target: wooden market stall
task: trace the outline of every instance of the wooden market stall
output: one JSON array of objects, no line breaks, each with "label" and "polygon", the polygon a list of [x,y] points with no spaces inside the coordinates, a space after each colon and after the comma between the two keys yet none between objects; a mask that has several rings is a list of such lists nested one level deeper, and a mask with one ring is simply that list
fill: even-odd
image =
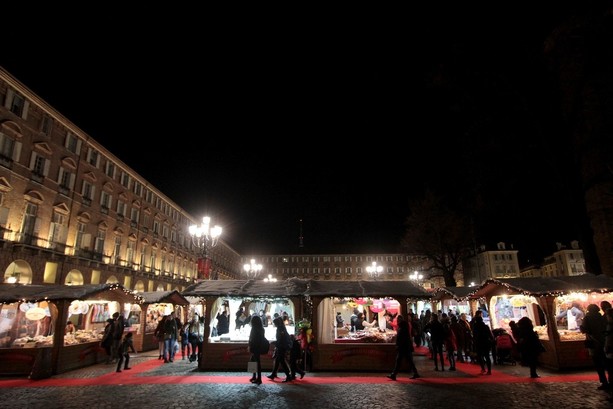
[{"label": "wooden market stall", "polygon": [[[176,290],[171,291],[164,291],[144,292],[139,294],[143,299],[143,304],[133,311],[139,315],[131,315],[131,317],[138,316],[138,323],[139,331],[134,334],[134,346],[137,351],[146,351],[153,350],[158,348],[158,340],[154,337],[154,333],[160,320],[174,310],[181,321],[185,323],[188,318],[190,301]],[[202,314],[201,308],[199,313]]]},{"label": "wooden market stall", "polygon": [[[242,307],[246,317],[262,313],[266,322],[265,333],[268,341],[274,341],[276,332],[271,320],[275,313],[286,317],[286,327],[291,334],[295,331],[296,322],[304,316],[306,307],[304,295],[309,281],[293,278],[287,280],[272,282],[266,282],[262,280],[207,280],[189,287],[181,294],[186,297],[198,297],[204,304],[206,326],[203,345],[203,358],[199,362],[199,369],[204,370],[222,370],[245,371],[250,357],[247,348],[250,326],[237,323],[238,316],[236,314]],[[223,334],[216,334],[216,316],[225,309],[230,319],[230,332]],[[270,353],[261,357],[262,368],[270,370],[272,366],[272,357]]]},{"label": "wooden market stall", "polygon": [[592,366],[592,362],[584,345],[585,335],[580,332],[580,323],[571,324],[570,320],[566,321],[567,313],[567,306],[574,305],[585,311],[588,304],[599,304],[603,300],[611,301],[613,297],[613,277],[602,275],[585,274],[578,276],[543,278],[488,279],[475,289],[467,298],[485,297],[489,309],[492,329],[499,328],[509,329],[509,322],[527,315],[532,321],[546,350],[539,358],[539,364],[554,369],[564,369],[588,367]]},{"label": "wooden market stall", "polygon": [[467,315],[468,321],[473,316],[479,307],[479,302],[478,298],[471,298],[468,296],[475,292],[476,287],[463,287],[440,287],[435,289],[431,294],[434,311],[440,310],[447,313],[452,312],[456,315],[463,313]]},{"label": "wooden market stall", "polygon": [[[117,283],[68,286],[64,285],[38,285],[0,284],[0,374],[27,375],[32,379],[39,379],[97,363],[105,359],[105,351],[99,346],[107,319],[115,312],[125,313],[131,309],[131,305],[142,303],[142,298]],[[65,334],[65,328],[68,320],[75,325],[75,332]],[[126,333],[136,328],[126,327]]]},{"label": "wooden market stall", "polygon": [[[382,321],[385,310],[407,316],[408,306],[414,304],[415,300],[430,299],[430,294],[421,287],[408,280],[390,281],[322,281],[310,280],[305,295],[309,297],[313,307],[313,316],[311,326],[315,333],[315,343],[312,347],[312,369],[319,371],[389,371],[394,365],[396,353],[395,342],[395,331],[386,328]],[[350,309],[356,308],[365,315],[366,321],[371,322],[377,319],[376,326],[353,332],[339,332],[334,326],[336,313],[346,307]]]}]

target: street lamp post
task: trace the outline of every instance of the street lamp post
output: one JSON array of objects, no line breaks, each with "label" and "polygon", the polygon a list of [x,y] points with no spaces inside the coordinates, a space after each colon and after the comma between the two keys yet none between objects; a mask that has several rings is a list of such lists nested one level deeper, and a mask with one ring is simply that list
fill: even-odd
[{"label": "street lamp post", "polygon": [[409,279],[415,282],[419,285],[421,285],[421,280],[423,279],[423,275],[418,272],[419,271],[414,271],[413,274],[411,274],[409,275]]},{"label": "street lamp post", "polygon": [[377,267],[377,263],[373,261],[370,266],[366,266],[366,270],[372,278],[376,280],[381,272],[383,271],[383,267],[379,265]]},{"label": "street lamp post", "polygon": [[268,283],[277,282],[277,279],[272,276],[272,274],[268,274],[268,276],[262,280],[265,282],[270,282]]},{"label": "street lamp post", "polygon": [[192,239],[192,243],[200,250],[200,256],[198,260],[198,280],[212,278],[210,273],[211,269],[210,249],[216,246],[223,229],[217,225],[211,228],[211,217],[205,216],[201,225],[191,225],[189,228],[189,233]]},{"label": "street lamp post", "polygon": [[258,276],[263,267],[262,264],[257,264],[254,259],[251,259],[249,264],[244,264],[243,268],[246,274],[249,279],[256,279]]}]

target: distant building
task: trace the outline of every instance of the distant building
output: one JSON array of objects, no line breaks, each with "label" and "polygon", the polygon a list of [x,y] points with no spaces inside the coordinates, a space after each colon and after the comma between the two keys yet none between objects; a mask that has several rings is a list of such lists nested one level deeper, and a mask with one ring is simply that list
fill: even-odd
[{"label": "distant building", "polygon": [[570,250],[561,243],[556,243],[557,251],[545,258],[541,267],[542,273],[542,277],[571,276],[581,275],[586,273],[585,266],[585,261],[583,252],[579,247],[578,241],[572,241]]},{"label": "distant building", "polygon": [[[402,254],[285,254],[281,255],[256,255],[243,257],[243,263],[248,264],[251,259],[264,267],[257,277],[262,279],[270,276],[279,279],[285,279],[294,277],[303,278],[309,278],[321,280],[344,280],[348,281],[359,280],[414,280],[417,284],[426,288],[433,288],[433,283],[427,272],[431,264],[425,256]],[[373,262],[380,268],[380,272],[368,273],[367,268],[372,266]]]},{"label": "distant building", "polygon": [[488,250],[484,245],[479,248],[476,253],[463,260],[464,284],[468,286],[472,284],[477,285],[487,279],[494,278],[512,278],[519,277],[519,264],[517,255],[518,251],[512,248],[507,250],[505,242],[498,242],[496,250]]}]

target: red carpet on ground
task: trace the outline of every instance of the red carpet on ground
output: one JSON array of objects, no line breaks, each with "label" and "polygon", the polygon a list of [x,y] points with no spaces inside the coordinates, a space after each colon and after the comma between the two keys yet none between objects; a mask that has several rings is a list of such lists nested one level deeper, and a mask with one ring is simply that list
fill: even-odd
[{"label": "red carpet on ground", "polygon": [[[400,374],[395,382],[389,379],[383,374],[368,374],[364,376],[355,375],[345,376],[341,373],[318,373],[311,376],[308,372],[304,378],[288,383],[282,383],[283,377],[277,378],[274,382],[263,378],[263,385],[274,384],[293,386],[305,386],[317,384],[380,384],[384,383],[431,384],[499,383],[548,382],[564,382],[597,381],[595,374],[581,374],[575,375],[569,374],[546,376],[536,379],[529,379],[527,375],[517,376],[507,374],[493,368],[492,375],[481,375],[479,365],[457,363],[457,376],[449,376],[449,371],[443,376],[426,376],[413,380],[407,375]],[[118,373],[112,371],[104,375],[93,378],[53,378],[40,380],[18,379],[0,379],[0,388],[15,387],[36,387],[55,386],[74,387],[96,385],[131,384],[186,384],[203,383],[226,384],[249,384],[250,374],[246,373],[240,376],[232,375],[224,375],[223,371],[211,375],[188,375],[138,376],[164,364],[158,360],[150,360],[133,366],[131,370]]]}]

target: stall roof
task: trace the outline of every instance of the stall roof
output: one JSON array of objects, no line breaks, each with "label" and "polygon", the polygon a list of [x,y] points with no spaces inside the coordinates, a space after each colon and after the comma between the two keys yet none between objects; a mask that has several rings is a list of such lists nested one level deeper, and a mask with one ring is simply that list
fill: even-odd
[{"label": "stall roof", "polygon": [[447,299],[452,298],[458,301],[462,301],[467,299],[471,293],[473,293],[478,287],[463,287],[442,287],[436,288],[432,294],[432,298],[437,300],[442,299]]},{"label": "stall roof", "polygon": [[485,280],[479,287],[469,287],[475,289],[473,292],[468,294],[466,298],[477,298],[492,295],[497,292],[499,293],[502,287],[506,287],[507,292],[513,292],[536,296],[553,295],[560,295],[575,292],[606,292],[613,291],[613,277],[602,275],[594,275],[590,273],[578,276],[571,276],[544,278],[545,277],[525,278],[491,279]]},{"label": "stall roof", "polygon": [[391,296],[417,298],[429,298],[430,294],[421,287],[405,280],[393,281],[341,281],[327,280],[323,281],[307,279],[292,278],[271,283],[260,280],[214,280],[204,281],[187,288],[182,294],[186,296],[297,296],[305,295],[314,296],[365,297],[380,297]]},{"label": "stall roof", "polygon": [[109,291],[122,291],[127,296],[133,297],[136,303],[142,303],[143,298],[137,294],[125,289],[123,286],[115,283],[95,284],[77,285],[64,285],[54,284],[36,285],[8,284],[2,283],[0,286],[0,303],[11,303],[20,301],[33,302],[37,302],[43,300],[76,300],[90,298],[94,297],[99,294]]},{"label": "stall roof", "polygon": [[186,305],[190,304],[189,300],[188,300],[180,293],[176,290],[171,291],[159,291],[138,293],[143,299],[143,303],[151,304],[152,303],[171,303],[175,305]]},{"label": "stall roof", "polygon": [[424,289],[407,280],[387,281],[323,281],[311,280],[307,290],[307,294],[313,296],[361,297],[387,297],[430,298],[430,294]]},{"label": "stall roof", "polygon": [[260,280],[209,280],[198,283],[187,288],[182,294],[185,296],[195,296],[199,297],[212,296],[266,296],[275,297],[296,296],[305,294],[308,280],[304,280],[295,278],[291,278],[283,281],[279,281],[271,283]]}]

